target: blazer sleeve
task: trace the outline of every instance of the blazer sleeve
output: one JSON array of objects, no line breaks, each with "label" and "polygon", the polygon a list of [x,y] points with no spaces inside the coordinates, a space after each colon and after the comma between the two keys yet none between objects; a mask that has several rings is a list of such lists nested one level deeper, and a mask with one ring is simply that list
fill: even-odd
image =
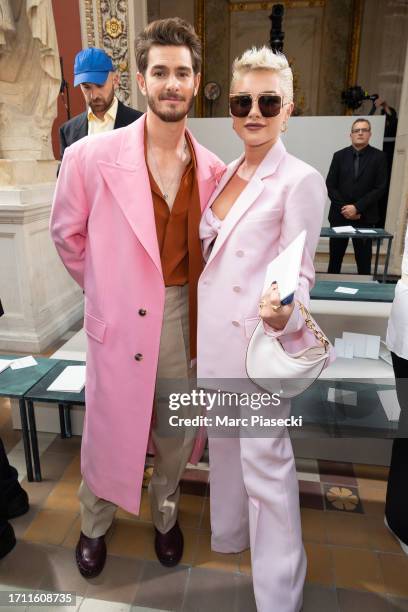
[{"label": "blazer sleeve", "polygon": [[60,150],[60,157],[62,161],[64,154],[64,152],[68,145],[65,134],[64,126],[61,126],[59,130]]},{"label": "blazer sleeve", "polygon": [[80,286],[84,289],[84,273],[85,251],[87,236],[87,224],[89,213],[80,166],[76,158],[76,147],[71,147],[66,150],[61,166],[53,201],[50,222],[50,232],[61,260],[69,273]]},{"label": "blazer sleeve", "polygon": [[377,152],[375,164],[376,167],[375,172],[375,181],[372,189],[356,202],[356,207],[358,212],[362,213],[370,207],[378,202],[386,194],[388,176],[387,163],[385,155],[381,150]]},{"label": "blazer sleeve", "polygon": [[298,333],[301,335],[305,332],[308,336],[312,335],[306,328],[304,319],[296,302],[298,301],[308,308],[310,300],[310,292],[315,282],[314,258],[320,235],[327,195],[327,191],[323,179],[319,173],[315,171],[305,176],[292,187],[288,194],[284,207],[279,246],[279,252],[283,251],[303,230],[307,231],[305,246],[301,266],[298,289],[295,293],[295,307],[284,329],[277,331],[267,325],[266,330],[268,334],[277,337]]},{"label": "blazer sleeve", "polygon": [[326,182],[327,189],[328,191],[328,195],[332,205],[340,211],[341,207],[345,204],[344,200],[338,188],[339,184],[339,172],[340,162],[338,154],[334,154],[327,177]]}]

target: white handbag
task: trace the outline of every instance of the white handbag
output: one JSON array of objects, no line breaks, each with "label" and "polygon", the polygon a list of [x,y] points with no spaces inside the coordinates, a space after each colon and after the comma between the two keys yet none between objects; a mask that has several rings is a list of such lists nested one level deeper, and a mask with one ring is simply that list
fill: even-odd
[{"label": "white handbag", "polygon": [[265,333],[262,319],[260,320],[251,337],[246,354],[246,369],[248,377],[258,386],[270,393],[278,393],[281,398],[292,398],[302,393],[319,377],[329,356],[329,341],[326,337],[318,328],[313,318],[303,304],[297,302],[301,313],[305,320],[306,325],[314,334],[322,346],[314,346],[293,354],[287,353],[279,340]]}]

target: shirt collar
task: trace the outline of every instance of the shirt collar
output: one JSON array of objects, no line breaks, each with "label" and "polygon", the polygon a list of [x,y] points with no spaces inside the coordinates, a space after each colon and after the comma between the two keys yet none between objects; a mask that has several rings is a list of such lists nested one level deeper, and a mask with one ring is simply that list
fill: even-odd
[{"label": "shirt collar", "polygon": [[112,103],[108,110],[106,112],[103,119],[104,120],[100,120],[93,112],[91,108],[92,107],[88,107],[87,115],[88,119],[88,121],[107,121],[109,119],[115,121],[116,119],[117,112],[118,108],[118,100],[116,96],[114,96]]}]

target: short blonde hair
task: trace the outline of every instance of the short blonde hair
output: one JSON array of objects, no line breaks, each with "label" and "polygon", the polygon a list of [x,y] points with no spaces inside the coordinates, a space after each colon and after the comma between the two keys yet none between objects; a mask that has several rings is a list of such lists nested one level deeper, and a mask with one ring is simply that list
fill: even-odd
[{"label": "short blonde hair", "polygon": [[256,70],[268,70],[277,73],[279,77],[283,96],[286,102],[293,102],[293,75],[287,59],[285,55],[279,52],[275,53],[268,47],[264,46],[260,48],[253,47],[244,52],[241,57],[235,59],[232,68],[232,73],[231,88],[238,79],[249,71]]}]

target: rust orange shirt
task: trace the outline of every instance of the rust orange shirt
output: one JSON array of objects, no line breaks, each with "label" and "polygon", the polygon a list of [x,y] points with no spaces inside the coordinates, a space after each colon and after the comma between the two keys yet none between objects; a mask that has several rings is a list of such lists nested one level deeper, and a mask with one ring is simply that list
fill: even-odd
[{"label": "rust orange shirt", "polygon": [[195,154],[191,143],[186,135],[187,142],[190,150],[191,159],[184,172],[171,211],[149,169],[148,171],[152,195],[158,243],[165,286],[184,285],[189,282],[189,313],[190,335],[190,353],[191,359],[196,358],[197,304],[197,286],[199,277],[203,268],[203,263],[201,247],[199,236],[199,226],[201,214]]}]

